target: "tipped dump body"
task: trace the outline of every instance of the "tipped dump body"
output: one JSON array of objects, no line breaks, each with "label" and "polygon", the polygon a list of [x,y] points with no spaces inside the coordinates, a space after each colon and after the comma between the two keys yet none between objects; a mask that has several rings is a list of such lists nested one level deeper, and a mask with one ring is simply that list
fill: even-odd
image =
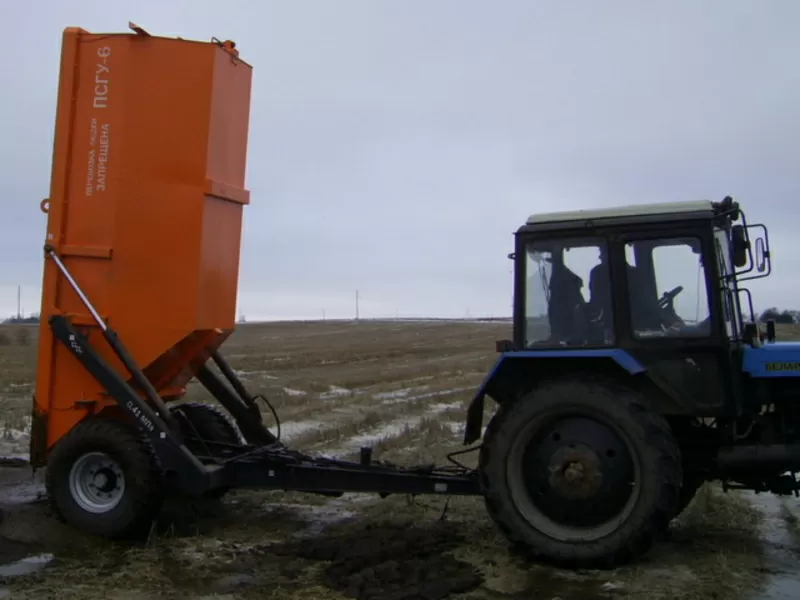
[{"label": "tipped dump body", "polygon": [[[94,34],[71,27],[63,35],[50,197],[41,206],[48,212],[47,239],[103,319],[114,329],[162,396],[178,395],[197,369],[232,331],[235,323],[243,208],[249,201],[245,177],[252,69],[228,45],[132,34]],[[40,428],[46,420],[49,447],[87,413],[113,403],[102,399],[102,388],[53,337],[47,322],[53,314],[68,314],[76,325],[86,326],[105,359],[121,372],[124,368],[103,339],[88,310],[51,261],[46,260],[44,273],[35,411]]]}]

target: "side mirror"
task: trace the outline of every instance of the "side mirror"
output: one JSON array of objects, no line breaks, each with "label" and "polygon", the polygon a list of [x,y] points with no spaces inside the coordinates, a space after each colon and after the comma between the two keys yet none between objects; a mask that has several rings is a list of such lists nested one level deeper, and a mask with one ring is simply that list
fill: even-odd
[{"label": "side mirror", "polygon": [[745,227],[742,225],[733,225],[731,232],[731,257],[733,264],[737,267],[742,267],[746,266],[748,258],[748,252],[750,248],[750,244],[747,238]]},{"label": "side mirror", "polygon": [[756,268],[758,272],[763,272],[766,270],[766,266],[768,255],[768,253],[765,246],[765,242],[763,238],[757,238],[755,245],[755,255]]},{"label": "side mirror", "polygon": [[766,323],[766,337],[768,342],[774,342],[776,338],[776,324],[774,319],[769,319]]}]

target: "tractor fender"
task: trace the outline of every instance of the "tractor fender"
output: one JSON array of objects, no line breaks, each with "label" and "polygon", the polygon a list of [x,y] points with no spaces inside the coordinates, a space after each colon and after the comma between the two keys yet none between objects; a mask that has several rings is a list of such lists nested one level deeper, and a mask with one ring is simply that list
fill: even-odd
[{"label": "tractor fender", "polygon": [[626,351],[616,348],[605,349],[531,350],[504,352],[497,360],[474,395],[468,408],[464,444],[470,444],[480,438],[483,422],[484,402],[487,395],[499,403],[516,396],[520,390],[527,390],[539,379],[563,368],[573,371],[589,366],[593,368],[611,368],[620,369],[630,375],[642,374],[646,369],[638,360]]}]

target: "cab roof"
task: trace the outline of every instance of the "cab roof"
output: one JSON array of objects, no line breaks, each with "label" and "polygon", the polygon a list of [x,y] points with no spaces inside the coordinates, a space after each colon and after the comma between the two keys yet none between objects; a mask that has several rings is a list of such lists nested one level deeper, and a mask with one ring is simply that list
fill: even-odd
[{"label": "cab roof", "polygon": [[526,225],[541,225],[562,223],[565,227],[570,224],[577,225],[576,221],[586,222],[591,221],[594,225],[598,221],[614,221],[635,217],[653,220],[657,217],[661,216],[674,218],[679,216],[694,217],[713,217],[715,213],[715,207],[713,201],[701,200],[676,202],[626,205],[586,210],[580,210],[532,214],[526,221]]}]

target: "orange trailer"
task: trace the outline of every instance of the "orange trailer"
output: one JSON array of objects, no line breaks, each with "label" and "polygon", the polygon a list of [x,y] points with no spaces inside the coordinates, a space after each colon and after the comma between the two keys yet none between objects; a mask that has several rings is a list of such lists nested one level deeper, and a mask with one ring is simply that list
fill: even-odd
[{"label": "orange trailer", "polygon": [[[41,206],[48,213],[47,244],[76,280],[103,322],[114,328],[156,391],[165,399],[180,397],[186,384],[234,329],[243,208],[249,201],[245,175],[252,68],[239,57],[232,44],[205,43],[149,36],[139,28],[137,34],[91,34],[75,27],[64,31],[50,196]],[[32,455],[33,464],[42,465],[46,451],[84,418],[114,405],[101,384],[77,367],[68,349],[56,343],[48,320],[55,315],[68,315],[74,325],[84,327],[92,344],[103,336],[100,327],[74,289],[63,280],[57,261],[45,262]],[[125,367],[106,343],[97,350],[115,370]]]},{"label": "orange trailer", "polygon": [[[220,496],[233,486],[253,486],[340,494],[346,491],[469,494],[480,493],[475,475],[415,469],[392,469],[371,463],[366,450],[360,463],[313,459],[284,447],[265,425],[256,399],[247,391],[217,350],[234,330],[243,210],[250,200],[245,181],[252,71],[232,42],[201,42],[153,36],[131,23],[132,34],[95,34],[69,27],[63,35],[50,197],[40,206],[48,216],[38,362],[30,453],[33,467],[47,466],[47,488],[55,513],[65,521],[95,534],[116,537],[147,532],[168,492]],[[174,402],[195,377],[228,412],[211,405]]]}]

